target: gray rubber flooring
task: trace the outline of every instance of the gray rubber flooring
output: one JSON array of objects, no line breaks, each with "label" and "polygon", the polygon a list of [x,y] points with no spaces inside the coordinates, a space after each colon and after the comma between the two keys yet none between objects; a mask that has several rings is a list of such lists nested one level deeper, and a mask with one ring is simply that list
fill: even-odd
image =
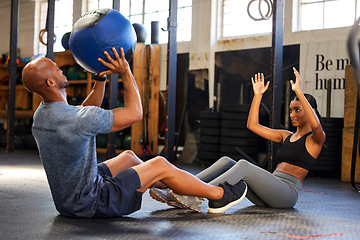
[{"label": "gray rubber flooring", "polygon": [[[246,199],[223,214],[206,214],[207,201],[203,205],[202,213],[196,213],[189,210],[175,209],[152,199],[147,192],[144,194],[142,208],[137,212],[127,216],[108,219],[78,219],[63,217],[55,209],[42,165],[36,151],[17,151],[9,154],[0,149],[0,239],[195,239],[290,239],[360,239],[360,194],[354,190],[349,183],[345,183],[337,179],[306,178],[298,202],[293,209],[273,209],[254,206]],[[198,167],[179,165],[183,168],[195,174],[202,169]]]}]

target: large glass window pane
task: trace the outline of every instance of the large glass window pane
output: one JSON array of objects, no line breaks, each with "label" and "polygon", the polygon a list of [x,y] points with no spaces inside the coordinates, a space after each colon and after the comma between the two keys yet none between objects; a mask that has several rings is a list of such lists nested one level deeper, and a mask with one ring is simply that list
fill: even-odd
[{"label": "large glass window pane", "polygon": [[178,1],[178,6],[179,8],[186,7],[191,7],[192,5],[192,0],[180,0],[182,1]]},{"label": "large glass window pane", "polygon": [[178,24],[177,37],[177,41],[190,41],[191,39],[191,33],[192,13],[192,8],[186,7],[187,8],[182,8],[178,9]]},{"label": "large glass window pane", "polygon": [[[151,37],[151,21],[159,21],[159,43],[166,43],[168,40],[168,32],[160,30],[162,29],[160,28],[167,29],[167,19],[169,16],[169,0],[120,0],[120,11],[125,17],[129,19],[131,23],[143,23],[148,33],[147,43],[150,43]],[[182,0],[178,2],[178,10],[177,14],[178,18],[177,39],[179,41],[189,41],[191,37],[192,9],[192,0]],[[88,0],[88,6],[89,10],[94,9],[107,7],[110,8],[112,7],[112,0]]]},{"label": "large glass window pane", "polygon": [[304,3],[317,3],[325,1],[323,0],[302,0],[299,2]]},{"label": "large glass window pane", "polygon": [[89,0],[88,3],[88,9],[89,11],[92,10],[104,8],[112,8],[112,0]]},{"label": "large glass window pane", "polygon": [[[40,8],[40,29],[44,29],[46,27],[47,9],[47,3],[41,3]],[[47,48],[45,45],[40,42],[39,41],[38,48],[38,54],[46,54]],[[43,38],[45,42],[45,39],[48,37],[46,36],[48,35],[44,34]]]},{"label": "large glass window pane", "polygon": [[299,2],[299,22],[299,30],[305,30],[322,29],[329,28],[346,27],[352,25],[355,19],[356,15],[359,15],[358,10],[360,8],[359,4],[357,0],[303,0]]},{"label": "large glass window pane", "polygon": [[[167,19],[169,16],[169,0],[145,0],[145,13],[144,24],[149,34],[148,41],[146,42],[150,43],[151,27],[151,21],[159,21],[159,25],[160,29],[159,34],[159,43],[166,43],[168,40],[168,32],[160,30],[162,29],[160,28],[167,29]],[[177,41],[190,41],[191,37],[192,7],[191,9],[192,0],[184,0],[178,1],[177,22],[178,22],[177,33]]]},{"label": "large glass window pane", "polygon": [[54,52],[64,51],[65,50],[63,47],[61,43],[62,36],[67,32],[71,32],[72,28],[73,18],[73,1],[71,0],[62,0],[60,1],[55,1],[55,11],[54,28],[54,32],[57,38],[54,44]]},{"label": "large glass window pane", "polygon": [[133,23],[138,23],[142,24],[142,15],[131,15],[129,19],[130,22]]},{"label": "large glass window pane", "polygon": [[320,3],[306,4],[302,5],[301,10],[301,21],[300,26],[301,30],[323,29],[323,4],[322,2]]},{"label": "large glass window pane", "polygon": [[130,10],[130,14],[133,15],[138,14],[142,14],[143,10],[143,0],[131,0]]},{"label": "large glass window pane", "polygon": [[169,0],[146,0],[145,3],[145,13],[151,13],[163,11],[167,11],[169,8]]},{"label": "large glass window pane", "polygon": [[130,7],[129,3],[130,5],[129,1],[131,0],[121,0],[120,3],[120,13],[126,17],[127,18],[129,18],[130,12],[129,6]]},{"label": "large glass window pane", "polygon": [[160,11],[162,12],[154,13],[150,13],[145,15],[145,24],[144,24],[148,32],[147,44],[148,43],[150,43],[151,39],[151,22],[154,21],[158,21],[159,23],[159,43],[166,43],[168,40],[168,32],[160,30],[162,29],[160,28],[167,29],[167,19],[169,15],[169,12],[167,11]]},{"label": "large glass window pane", "polygon": [[348,26],[352,25],[354,23],[355,15],[354,7],[355,5],[355,0],[342,0],[340,1],[331,1],[325,2],[324,9],[325,7],[324,16],[324,28],[332,28]]},{"label": "large glass window pane", "polygon": [[[59,52],[65,50],[61,44],[61,40],[64,34],[72,31],[73,17],[73,0],[56,0],[55,3],[54,29],[54,33],[56,37],[53,48],[54,52]],[[46,1],[40,5],[40,29],[46,28],[46,24],[48,5]],[[46,54],[47,49],[45,45],[39,42],[38,54]],[[47,42],[47,32],[42,38],[45,43]]]},{"label": "large glass window pane", "polygon": [[[267,20],[258,21],[254,21],[249,15],[247,11],[249,1],[228,0],[224,0],[223,9],[223,37],[241,36],[248,35],[267,33],[271,32],[272,28],[272,23],[271,19]],[[251,15],[255,18],[260,18],[261,16],[259,12],[259,6],[258,2],[254,2],[254,3],[250,5],[249,11]],[[264,0],[261,6],[262,14],[265,15],[268,13],[268,7]]]},{"label": "large glass window pane", "polygon": [[111,0],[103,0],[99,1],[98,9],[107,8],[112,8],[113,4],[113,1]]}]

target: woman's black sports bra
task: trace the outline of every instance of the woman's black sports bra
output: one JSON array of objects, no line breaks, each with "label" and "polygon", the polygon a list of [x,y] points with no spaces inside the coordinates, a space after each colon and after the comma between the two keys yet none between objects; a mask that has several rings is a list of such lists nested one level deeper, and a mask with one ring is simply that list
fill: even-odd
[{"label": "woman's black sports bra", "polygon": [[293,135],[291,134],[286,138],[284,142],[280,147],[277,152],[276,159],[277,159],[279,163],[284,162],[298,166],[307,170],[309,170],[316,160],[316,159],[311,156],[307,150],[305,144],[306,138],[313,132],[309,132],[303,136],[299,139],[294,142],[290,142],[290,137]]}]

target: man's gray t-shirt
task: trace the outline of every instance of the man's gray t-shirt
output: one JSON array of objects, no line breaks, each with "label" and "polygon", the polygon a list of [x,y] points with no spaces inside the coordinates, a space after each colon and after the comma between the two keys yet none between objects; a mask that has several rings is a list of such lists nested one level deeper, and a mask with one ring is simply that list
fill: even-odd
[{"label": "man's gray t-shirt", "polygon": [[62,214],[67,216],[82,217],[91,217],[95,214],[100,186],[104,180],[97,173],[96,134],[109,133],[113,124],[114,116],[112,111],[93,106],[81,107],[72,106],[61,102],[46,103],[42,102],[34,114],[34,120],[32,128],[32,132],[37,144],[42,162],[44,166],[56,208]]}]

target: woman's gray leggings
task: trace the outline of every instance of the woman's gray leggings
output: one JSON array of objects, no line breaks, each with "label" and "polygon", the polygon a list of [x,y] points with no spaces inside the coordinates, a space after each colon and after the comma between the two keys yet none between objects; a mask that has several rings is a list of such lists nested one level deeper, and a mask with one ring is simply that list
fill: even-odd
[{"label": "woman's gray leggings", "polygon": [[288,174],[280,172],[271,173],[245,160],[240,160],[237,162],[228,157],[223,157],[208,168],[196,175],[199,179],[212,185],[218,185],[226,181],[230,184],[233,185],[242,180],[246,182],[248,186],[248,192],[246,196],[253,204],[260,206],[265,206],[275,208],[290,208],[294,206],[298,198],[298,193],[302,186],[301,181],[294,177]]}]

